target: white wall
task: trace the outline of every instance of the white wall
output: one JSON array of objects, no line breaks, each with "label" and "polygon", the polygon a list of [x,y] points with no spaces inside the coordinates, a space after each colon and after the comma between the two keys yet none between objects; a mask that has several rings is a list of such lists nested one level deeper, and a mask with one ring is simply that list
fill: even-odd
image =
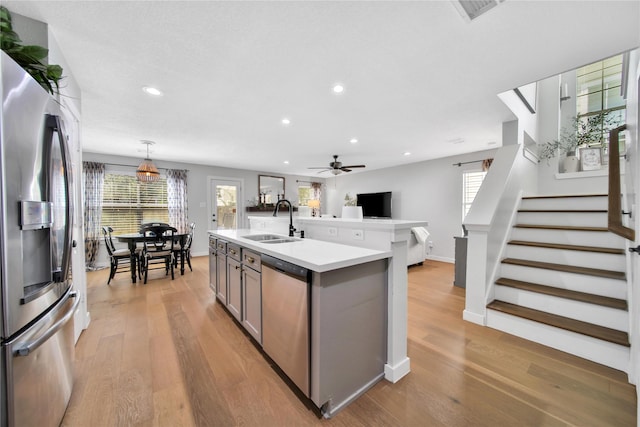
[{"label": "white wall", "polygon": [[[187,179],[188,193],[188,208],[189,222],[196,222],[196,231],[192,247],[192,256],[205,255],[209,252],[206,230],[211,228],[211,223],[208,214],[209,208],[207,204],[209,176],[235,178],[244,180],[243,197],[242,204],[239,208],[244,212],[248,199],[253,199],[258,196],[258,174],[274,175],[272,173],[190,164],[163,161],[154,159],[154,163],[160,168],[185,169],[189,170]],[[131,165],[136,168],[142,159],[128,157],[104,155],[84,152],[83,161],[92,161],[115,164]],[[297,180],[309,181],[308,177],[289,175],[280,175],[285,177],[285,197],[297,206]],[[98,263],[103,265],[108,263],[106,255],[101,252],[98,259]],[[248,223],[244,214],[244,222],[242,226],[248,228]],[[323,180],[314,178],[314,182]]]},{"label": "white wall", "polygon": [[349,193],[353,198],[358,193],[392,191],[392,215],[394,219],[428,221],[429,240],[433,242],[433,247],[427,258],[449,262],[454,262],[454,236],[461,236],[462,212],[462,171],[467,170],[481,170],[481,163],[458,166],[453,166],[454,163],[481,160],[493,157],[496,149],[416,163],[397,167],[350,174],[342,174],[326,180],[327,209],[324,213],[340,216],[345,194]]}]

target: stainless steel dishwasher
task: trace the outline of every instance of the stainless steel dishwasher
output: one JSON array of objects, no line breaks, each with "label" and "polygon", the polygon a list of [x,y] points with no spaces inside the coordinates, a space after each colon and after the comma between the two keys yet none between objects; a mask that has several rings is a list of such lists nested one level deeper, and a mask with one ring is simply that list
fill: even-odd
[{"label": "stainless steel dishwasher", "polygon": [[262,264],[262,311],[263,349],[280,368],[296,385],[307,398],[310,394],[310,379],[309,294],[310,271],[304,268],[264,254],[261,258]]}]

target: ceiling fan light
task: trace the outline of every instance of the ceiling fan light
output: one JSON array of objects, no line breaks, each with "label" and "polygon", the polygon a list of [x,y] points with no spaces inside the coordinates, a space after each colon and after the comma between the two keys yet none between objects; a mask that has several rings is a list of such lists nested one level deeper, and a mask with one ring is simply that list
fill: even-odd
[{"label": "ceiling fan light", "polygon": [[331,172],[334,176],[335,175],[341,174],[342,171],[339,169],[332,169]]}]

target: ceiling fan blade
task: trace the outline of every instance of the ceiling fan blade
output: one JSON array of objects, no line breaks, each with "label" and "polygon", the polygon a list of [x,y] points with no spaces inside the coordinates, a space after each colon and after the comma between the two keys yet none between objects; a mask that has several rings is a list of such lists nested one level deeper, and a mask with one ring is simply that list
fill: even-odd
[{"label": "ceiling fan blade", "polygon": [[339,169],[343,171],[346,172],[350,172],[353,170],[343,167]]},{"label": "ceiling fan blade", "polygon": [[348,166],[342,166],[342,168],[350,168],[348,169],[355,168],[364,168],[367,166],[363,165],[350,165]]},{"label": "ceiling fan blade", "polygon": [[324,167],[308,167],[308,169],[324,169],[328,170],[332,168],[327,168],[326,166]]}]

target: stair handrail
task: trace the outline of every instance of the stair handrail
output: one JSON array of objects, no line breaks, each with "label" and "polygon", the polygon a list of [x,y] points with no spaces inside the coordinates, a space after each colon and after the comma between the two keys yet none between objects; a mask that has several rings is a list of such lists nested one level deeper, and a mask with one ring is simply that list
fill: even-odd
[{"label": "stair handrail", "polygon": [[610,131],[609,144],[609,172],[608,195],[608,230],[618,235],[631,241],[635,241],[635,231],[631,228],[624,226],[622,222],[622,217],[623,213],[621,205],[620,163],[619,144],[619,133],[626,129],[626,125],[622,125]]}]

